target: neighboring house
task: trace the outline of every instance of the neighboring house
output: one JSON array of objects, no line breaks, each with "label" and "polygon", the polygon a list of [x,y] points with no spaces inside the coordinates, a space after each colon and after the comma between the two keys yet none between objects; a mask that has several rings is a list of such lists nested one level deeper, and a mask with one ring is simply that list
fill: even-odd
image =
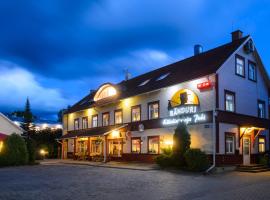
[{"label": "neighboring house", "polygon": [[250,36],[242,37],[242,32],[238,30],[232,33],[232,41],[216,48],[203,52],[201,46],[195,45],[194,56],[116,84],[106,83],[100,86],[97,91],[92,92],[66,111],[63,117],[62,158],[81,156],[91,158],[101,155],[105,161],[115,159],[142,161],[152,161],[157,154],[161,153],[163,148],[172,146],[174,131],[178,122],[185,122],[191,135],[191,147],[203,149],[210,157],[216,152],[216,165],[233,164],[248,164],[253,163],[259,154],[269,150],[269,94],[270,82],[265,68]]},{"label": "neighboring house", "polygon": [[3,141],[5,138],[13,133],[20,134],[20,136],[23,132],[23,129],[18,126],[12,121],[4,115],[5,114],[0,113],[0,152],[3,146]]}]

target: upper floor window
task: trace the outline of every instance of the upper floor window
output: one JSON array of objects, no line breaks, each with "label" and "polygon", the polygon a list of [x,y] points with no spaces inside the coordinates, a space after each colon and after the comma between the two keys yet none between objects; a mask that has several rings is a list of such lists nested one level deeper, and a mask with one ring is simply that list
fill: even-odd
[{"label": "upper floor window", "polygon": [[265,137],[259,137],[258,140],[258,147],[259,153],[264,153],[265,151]]},{"label": "upper floor window", "polygon": [[226,134],[225,137],[225,151],[227,154],[231,154],[235,152],[235,139],[234,134],[230,133],[224,133]]},{"label": "upper floor window", "polygon": [[75,119],[74,120],[74,130],[78,130],[79,128],[79,118]]},{"label": "upper floor window", "polygon": [[148,104],[148,119],[154,119],[159,118],[159,102],[152,102]]},{"label": "upper floor window", "polygon": [[234,92],[228,91],[225,90],[225,109],[226,111],[235,112],[235,94]]},{"label": "upper floor window", "polygon": [[103,113],[102,116],[102,126],[108,126],[109,125],[110,115],[107,111],[106,113]]},{"label": "upper floor window", "polygon": [[102,86],[97,92],[94,98],[94,101],[98,101],[98,100],[102,99],[116,95],[117,92],[115,88],[109,84],[106,84]]},{"label": "upper floor window", "polygon": [[87,129],[88,127],[88,117],[83,117],[82,120],[82,129]]},{"label": "upper floor window", "polygon": [[265,102],[260,100],[258,100],[258,117],[261,118],[265,118],[266,117],[265,114]]},{"label": "upper floor window", "polygon": [[235,73],[240,76],[245,77],[245,59],[242,57],[238,55],[236,55],[235,65],[237,66],[235,66],[236,70],[235,68],[236,72]]},{"label": "upper floor window", "polygon": [[92,128],[94,128],[98,126],[98,115],[93,115],[92,118]]},{"label": "upper floor window", "polygon": [[115,124],[122,124],[123,122],[123,114],[122,110],[116,110],[114,114]]},{"label": "upper floor window", "polygon": [[133,106],[131,109],[131,121],[134,122],[142,120],[141,119],[141,106],[139,105],[137,106]]},{"label": "upper floor window", "polygon": [[248,66],[248,78],[249,80],[256,81],[257,79],[256,67],[255,63],[249,61]]}]

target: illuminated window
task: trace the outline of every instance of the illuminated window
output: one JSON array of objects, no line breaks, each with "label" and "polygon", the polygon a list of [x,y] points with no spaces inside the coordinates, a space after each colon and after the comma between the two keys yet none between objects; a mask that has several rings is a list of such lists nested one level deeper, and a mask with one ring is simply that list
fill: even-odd
[{"label": "illuminated window", "polygon": [[141,108],[138,104],[138,106],[133,106],[131,110],[131,121],[134,122],[142,120],[141,119]]},{"label": "illuminated window", "polygon": [[75,119],[74,120],[74,130],[79,130],[79,118]]},{"label": "illuminated window", "polygon": [[233,134],[226,134],[225,139],[225,150],[227,154],[233,154],[235,151],[235,145],[234,147],[235,141],[234,142],[235,138]]},{"label": "illuminated window", "polygon": [[109,115],[111,114],[107,113],[103,113],[102,116],[102,125],[104,126],[108,126],[109,124],[110,116]]},{"label": "illuminated window", "polygon": [[141,151],[141,139],[139,138],[131,138],[131,149],[132,153],[140,153]]},{"label": "illuminated window", "polygon": [[264,153],[265,151],[265,138],[263,137],[259,137],[259,151],[260,153]]},{"label": "illuminated window", "polygon": [[265,102],[260,100],[258,100],[258,117],[261,118],[265,118]]},{"label": "illuminated window", "polygon": [[225,91],[225,109],[226,111],[235,112],[235,95],[234,93],[229,91]]},{"label": "illuminated window", "polygon": [[123,122],[123,114],[122,110],[116,110],[114,114],[115,120],[115,124],[122,124]]},{"label": "illuminated window", "polygon": [[248,76],[249,80],[256,81],[257,80],[256,73],[257,75],[256,71],[256,67],[255,63],[249,61],[248,66]]},{"label": "illuminated window", "polygon": [[92,140],[91,143],[91,153],[96,154],[101,154],[101,145],[102,145],[100,141],[96,140]]},{"label": "illuminated window", "polygon": [[87,129],[88,127],[88,117],[83,117],[82,120],[82,127],[83,129]]},{"label": "illuminated window", "polygon": [[93,115],[92,118],[92,128],[94,128],[98,126],[98,115]]},{"label": "illuminated window", "polygon": [[149,103],[148,106],[148,111],[149,119],[157,119],[159,116],[159,103],[157,102],[151,102],[153,103]]},{"label": "illuminated window", "polygon": [[3,141],[0,141],[0,153],[2,151],[3,147]]},{"label": "illuminated window", "polygon": [[165,74],[164,74],[157,78],[156,81],[159,81],[164,79],[171,73],[167,73]]},{"label": "illuminated window", "polygon": [[245,61],[243,57],[237,55],[236,58],[236,74],[240,76],[245,77]]},{"label": "illuminated window", "polygon": [[148,80],[144,81],[140,84],[139,85],[139,86],[143,86],[147,84],[150,80],[149,78]]},{"label": "illuminated window", "polygon": [[149,136],[148,139],[148,153],[153,154],[158,154],[159,152],[159,136]]},{"label": "illuminated window", "polygon": [[95,96],[94,99],[94,101],[98,101],[98,100],[102,99],[116,95],[117,91],[116,90],[113,86],[107,84],[107,85],[102,86],[98,91]]}]

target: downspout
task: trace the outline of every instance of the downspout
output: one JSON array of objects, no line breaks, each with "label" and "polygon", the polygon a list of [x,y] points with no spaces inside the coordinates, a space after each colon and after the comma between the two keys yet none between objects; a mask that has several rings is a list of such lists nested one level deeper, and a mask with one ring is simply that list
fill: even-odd
[{"label": "downspout", "polygon": [[[206,173],[208,173],[215,168],[216,164],[216,89],[219,89],[217,88],[216,87],[216,79],[215,82],[212,82],[213,88],[213,103],[212,120],[213,125],[212,128],[212,137],[213,151],[212,155],[213,153],[213,159],[212,157],[213,162],[211,166],[206,170]],[[216,78],[218,76],[215,76],[215,80]]]}]

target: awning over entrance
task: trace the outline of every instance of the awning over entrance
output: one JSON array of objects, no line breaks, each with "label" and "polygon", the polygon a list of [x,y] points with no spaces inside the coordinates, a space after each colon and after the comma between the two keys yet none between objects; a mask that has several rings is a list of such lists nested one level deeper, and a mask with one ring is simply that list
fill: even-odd
[{"label": "awning over entrance", "polygon": [[126,129],[128,125],[126,124],[122,125],[117,125],[101,127],[92,128],[88,129],[78,130],[68,131],[68,133],[62,136],[61,139],[75,138],[80,137],[84,137],[97,136],[106,135],[111,132],[116,130],[125,129]]}]

